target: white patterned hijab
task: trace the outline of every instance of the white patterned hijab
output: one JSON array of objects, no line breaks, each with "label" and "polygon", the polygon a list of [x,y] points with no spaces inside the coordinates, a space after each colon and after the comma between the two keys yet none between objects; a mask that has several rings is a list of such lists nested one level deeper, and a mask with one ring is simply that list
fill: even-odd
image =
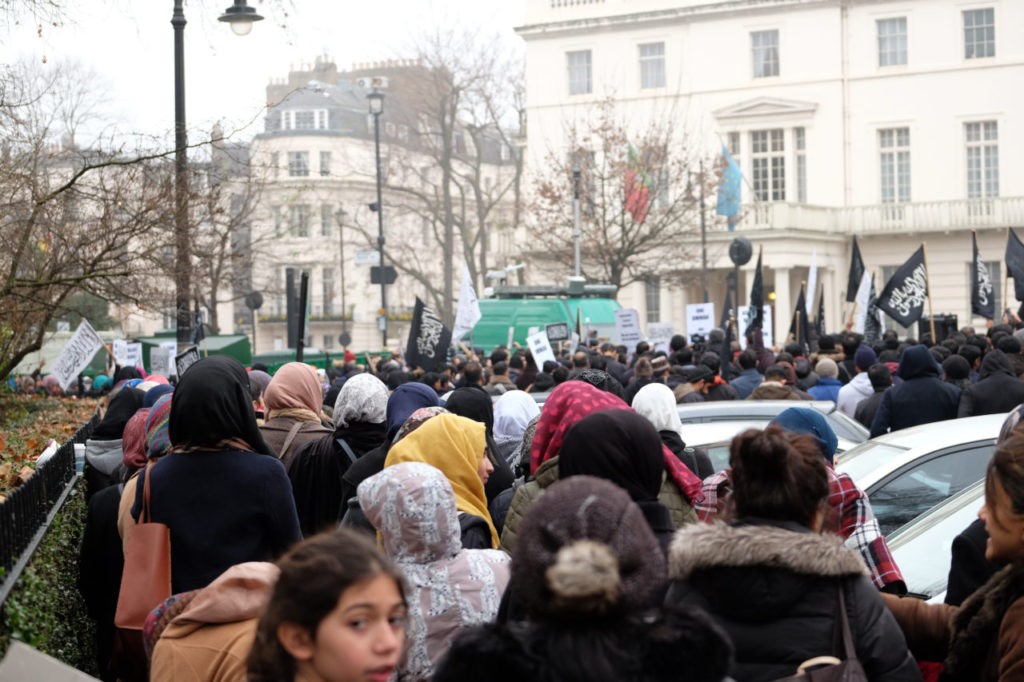
[{"label": "white patterned hijab", "polygon": [[657,431],[674,431],[682,437],[683,428],[677,410],[678,409],[674,393],[668,386],[660,383],[652,383],[645,386],[638,391],[633,400],[632,405],[633,409],[651,422]]},{"label": "white patterned hijab", "polygon": [[345,381],[335,401],[333,412],[335,428],[343,428],[357,422],[377,424],[384,423],[386,419],[386,409],[388,398],[388,393],[386,385],[371,374],[363,373],[351,377]]},{"label": "white patterned hijab", "polygon": [[510,437],[521,440],[530,421],[540,414],[540,408],[532,395],[519,390],[506,392],[494,404],[494,438]]}]

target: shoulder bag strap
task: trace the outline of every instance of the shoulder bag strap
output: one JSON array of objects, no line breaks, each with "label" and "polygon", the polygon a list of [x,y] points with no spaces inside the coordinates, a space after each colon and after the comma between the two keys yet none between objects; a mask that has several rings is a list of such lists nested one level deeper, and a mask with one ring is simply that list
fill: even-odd
[{"label": "shoulder bag strap", "polygon": [[340,446],[347,456],[351,464],[353,464],[357,461],[357,457],[352,449],[348,443],[342,438],[337,438],[336,441],[339,446]]},{"label": "shoulder bag strap", "polygon": [[282,460],[289,450],[294,438],[306,422],[301,421],[297,421],[290,430],[283,444],[282,449],[278,456]]},{"label": "shoulder bag strap", "polygon": [[843,581],[840,581],[839,590],[839,604],[840,610],[839,617],[841,622],[842,642],[844,656],[844,660],[852,660],[857,658],[850,627],[848,617],[845,601],[844,586]]},{"label": "shoulder bag strap", "polygon": [[155,463],[149,463],[146,467],[146,471],[143,483],[143,508],[138,523],[149,523],[151,519],[150,505],[151,497],[150,475]]}]

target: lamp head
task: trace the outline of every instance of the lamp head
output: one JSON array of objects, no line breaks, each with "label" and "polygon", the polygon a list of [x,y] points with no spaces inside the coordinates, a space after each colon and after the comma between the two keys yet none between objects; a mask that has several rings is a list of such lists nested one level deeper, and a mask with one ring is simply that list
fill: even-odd
[{"label": "lamp head", "polygon": [[251,30],[252,24],[263,19],[261,15],[257,14],[255,8],[249,7],[246,0],[234,0],[234,4],[225,10],[224,14],[217,20],[229,23],[233,32],[237,35],[242,36],[247,35]]}]

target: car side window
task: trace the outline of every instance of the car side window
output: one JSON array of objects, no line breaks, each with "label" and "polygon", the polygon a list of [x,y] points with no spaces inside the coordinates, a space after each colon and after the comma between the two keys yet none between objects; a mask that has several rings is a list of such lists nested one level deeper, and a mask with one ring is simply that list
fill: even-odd
[{"label": "car side window", "polygon": [[869,498],[883,535],[887,535],[894,530],[907,523],[934,506],[983,478],[994,444],[985,443],[969,445],[942,453],[904,468],[869,490]]}]

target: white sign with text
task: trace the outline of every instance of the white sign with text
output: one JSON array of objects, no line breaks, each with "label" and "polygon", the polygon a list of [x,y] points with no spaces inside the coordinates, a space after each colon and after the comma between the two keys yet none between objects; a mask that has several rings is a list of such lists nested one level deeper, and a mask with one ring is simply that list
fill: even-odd
[{"label": "white sign with text", "polygon": [[545,331],[541,330],[529,335],[527,339],[528,346],[532,354],[537,367],[542,369],[546,361],[555,361],[555,356]]},{"label": "white sign with text", "polygon": [[615,311],[615,315],[617,343],[627,346],[630,351],[634,350],[636,346],[644,337],[640,327],[639,316],[637,310],[629,308],[625,308]]},{"label": "white sign with text", "polygon": [[691,338],[697,334],[707,337],[711,330],[716,327],[717,321],[715,315],[715,303],[699,303],[686,305],[687,335]]}]

